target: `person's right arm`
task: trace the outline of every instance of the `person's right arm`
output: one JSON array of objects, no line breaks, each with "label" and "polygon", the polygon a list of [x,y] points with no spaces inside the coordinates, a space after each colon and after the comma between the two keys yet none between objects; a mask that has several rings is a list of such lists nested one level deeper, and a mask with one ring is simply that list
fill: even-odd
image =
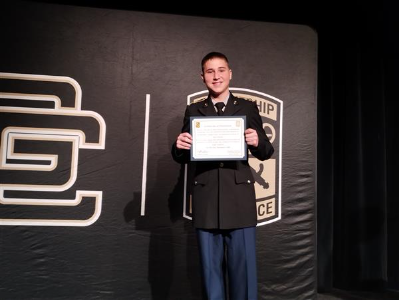
[{"label": "person's right arm", "polygon": [[190,121],[189,106],[187,106],[185,113],[183,124],[183,126],[181,132],[178,136],[172,147],[172,156],[175,161],[182,164],[183,163],[188,163],[190,160],[190,152],[192,141],[192,137],[190,133],[189,134],[190,128]]}]

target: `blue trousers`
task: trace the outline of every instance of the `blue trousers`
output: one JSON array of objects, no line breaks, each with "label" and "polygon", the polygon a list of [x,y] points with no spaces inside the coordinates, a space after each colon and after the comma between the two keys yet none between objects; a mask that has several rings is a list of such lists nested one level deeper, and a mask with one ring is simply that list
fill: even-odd
[{"label": "blue trousers", "polygon": [[210,230],[202,229],[196,229],[197,233],[202,269],[202,274],[204,282],[206,294],[209,300],[222,300],[226,299],[225,274],[227,270],[229,300],[257,300],[257,280],[256,257],[256,227],[249,227],[240,229],[226,230],[214,229]]}]

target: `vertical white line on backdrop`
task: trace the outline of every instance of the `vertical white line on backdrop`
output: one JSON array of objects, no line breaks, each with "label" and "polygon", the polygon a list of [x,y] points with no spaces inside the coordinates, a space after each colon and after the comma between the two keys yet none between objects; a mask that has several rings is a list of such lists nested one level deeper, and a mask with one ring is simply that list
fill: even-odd
[{"label": "vertical white line on backdrop", "polygon": [[142,182],[142,187],[141,208],[141,216],[145,216],[145,210],[146,192],[147,172],[148,150],[148,144],[149,126],[149,122],[150,100],[150,94],[146,94],[146,99],[145,118],[144,139],[143,163]]}]

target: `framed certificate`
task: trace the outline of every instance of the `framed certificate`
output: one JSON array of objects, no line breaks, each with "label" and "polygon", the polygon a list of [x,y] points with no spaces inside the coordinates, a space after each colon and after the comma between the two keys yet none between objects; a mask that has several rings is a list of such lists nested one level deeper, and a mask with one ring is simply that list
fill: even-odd
[{"label": "framed certificate", "polygon": [[194,161],[231,160],[247,160],[247,146],[245,140],[246,116],[219,116],[217,117],[190,117],[190,125],[192,138],[191,155],[191,160]]}]

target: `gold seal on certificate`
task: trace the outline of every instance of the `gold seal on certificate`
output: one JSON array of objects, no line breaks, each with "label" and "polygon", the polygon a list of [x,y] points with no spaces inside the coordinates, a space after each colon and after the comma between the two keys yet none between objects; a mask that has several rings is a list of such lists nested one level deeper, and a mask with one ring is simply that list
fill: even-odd
[{"label": "gold seal on certificate", "polygon": [[192,161],[201,160],[205,161],[220,160],[245,160],[247,157],[247,149],[245,141],[245,136],[244,132],[246,127],[246,116],[220,116],[218,117],[190,117],[191,133],[192,137],[191,158]]}]

